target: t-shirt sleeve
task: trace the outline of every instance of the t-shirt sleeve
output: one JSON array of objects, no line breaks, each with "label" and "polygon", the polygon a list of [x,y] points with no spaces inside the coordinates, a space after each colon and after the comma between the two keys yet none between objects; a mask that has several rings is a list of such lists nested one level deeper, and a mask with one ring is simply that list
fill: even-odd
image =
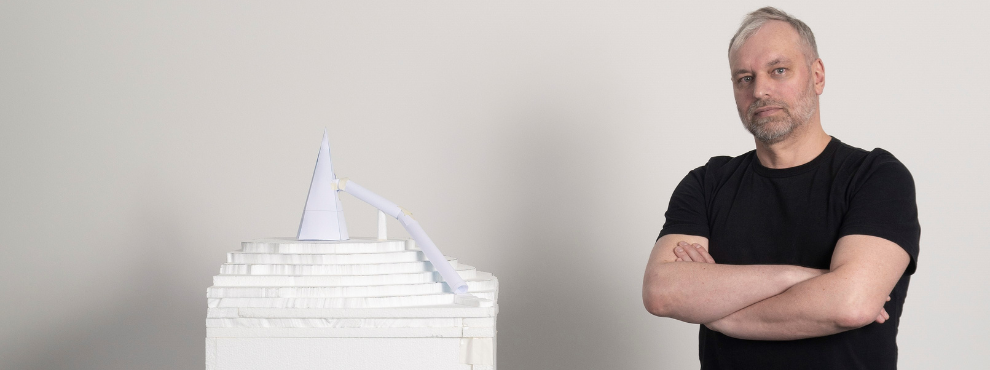
[{"label": "t-shirt sleeve", "polygon": [[658,238],[668,234],[682,234],[709,237],[710,232],[707,217],[707,209],[705,200],[704,181],[705,167],[700,167],[687,174],[676,187],[672,195],[665,215],[666,219]]},{"label": "t-shirt sleeve", "polygon": [[919,253],[920,229],[913,177],[905,166],[888,153],[879,149],[881,154],[861,177],[862,179],[849,200],[849,206],[839,231],[839,237],[856,234],[875,236],[894,242],[909,254],[910,262],[905,272],[909,275],[915,272]]}]

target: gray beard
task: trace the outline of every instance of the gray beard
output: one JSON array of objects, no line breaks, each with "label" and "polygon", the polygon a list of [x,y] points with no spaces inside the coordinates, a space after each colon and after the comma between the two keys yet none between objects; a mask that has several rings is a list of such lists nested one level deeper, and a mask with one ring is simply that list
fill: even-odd
[{"label": "gray beard", "polygon": [[[771,145],[783,141],[797,128],[807,123],[817,109],[813,81],[809,81],[809,85],[804,95],[792,112],[791,108],[783,102],[774,100],[758,100],[751,105],[746,112],[746,116],[740,115],[746,129],[758,140],[766,145]],[[765,106],[781,106],[785,117],[773,117],[757,118],[753,117],[748,113]]]}]

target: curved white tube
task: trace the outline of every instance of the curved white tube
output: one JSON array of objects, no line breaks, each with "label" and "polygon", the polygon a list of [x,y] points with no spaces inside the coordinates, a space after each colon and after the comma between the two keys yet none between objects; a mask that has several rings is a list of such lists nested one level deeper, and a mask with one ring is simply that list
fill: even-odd
[{"label": "curved white tube", "polygon": [[376,194],[354,182],[347,179],[336,180],[340,182],[341,180],[346,181],[342,185],[344,191],[384,212],[396,219],[402,213],[400,207],[388,200]]},{"label": "curved white tube", "polygon": [[467,285],[457,273],[418,223],[410,216],[404,213],[401,208],[384,198],[349,180],[346,179],[342,190],[399,220],[403,226],[426,256],[431,263],[454,293],[459,294],[466,294],[468,290]]}]

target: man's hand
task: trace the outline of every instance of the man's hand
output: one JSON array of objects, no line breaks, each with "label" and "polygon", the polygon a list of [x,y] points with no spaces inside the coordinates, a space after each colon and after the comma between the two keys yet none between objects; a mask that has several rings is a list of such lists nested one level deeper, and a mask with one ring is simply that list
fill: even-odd
[{"label": "man's hand", "polygon": [[704,247],[698,243],[690,244],[684,241],[679,241],[674,250],[675,255],[678,257],[675,261],[680,262],[680,261],[689,262],[702,262],[715,264],[716,263]]},{"label": "man's hand", "polygon": [[[881,308],[881,312],[875,320],[876,323],[883,324],[887,320],[889,319],[889,315],[885,310],[884,308]],[[891,298],[888,294],[886,301],[890,302]]]}]

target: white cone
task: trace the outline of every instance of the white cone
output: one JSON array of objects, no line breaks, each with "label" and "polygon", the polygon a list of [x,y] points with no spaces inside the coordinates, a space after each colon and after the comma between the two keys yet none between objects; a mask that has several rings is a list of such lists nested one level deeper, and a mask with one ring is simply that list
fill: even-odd
[{"label": "white cone", "polygon": [[331,163],[330,152],[327,133],[325,129],[310,188],[297,235],[297,240],[345,240],[349,239],[341,204],[337,192],[333,187],[333,182],[335,178]]}]

